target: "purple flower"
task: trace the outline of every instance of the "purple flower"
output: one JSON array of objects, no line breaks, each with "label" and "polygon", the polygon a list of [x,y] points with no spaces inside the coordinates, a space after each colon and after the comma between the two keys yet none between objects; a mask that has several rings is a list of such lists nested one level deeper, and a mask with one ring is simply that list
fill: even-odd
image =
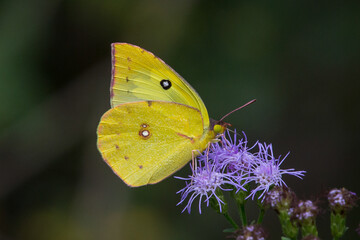
[{"label": "purple flower", "polygon": [[[211,198],[215,198],[219,206],[220,213],[222,211],[221,206],[226,203],[221,199],[223,196],[219,196],[219,189],[226,191],[234,190],[231,188],[229,189],[224,187],[224,185],[231,186],[235,188],[240,188],[239,184],[234,180],[232,174],[224,172],[219,166],[218,161],[200,161],[196,169],[193,168],[191,164],[190,165],[192,169],[192,175],[187,178],[176,177],[176,178],[187,181],[184,188],[177,192],[181,194],[181,199],[178,205],[184,202],[187,198],[189,196],[188,202],[182,212],[186,211],[187,209],[189,214],[191,211],[191,206],[194,200],[199,196],[199,212],[201,215],[201,204],[204,202],[208,208],[210,201]],[[222,193],[220,190],[220,195]]]},{"label": "purple flower", "polygon": [[284,174],[287,174],[295,176],[301,179],[304,175],[305,171],[296,171],[293,169],[281,169],[280,167],[283,162],[289,154],[286,155],[282,160],[280,155],[279,158],[275,158],[273,152],[272,145],[258,143],[259,149],[256,160],[252,162],[252,170],[251,175],[247,179],[248,182],[255,182],[258,186],[252,190],[248,198],[250,197],[254,198],[257,193],[260,193],[259,199],[263,197],[265,193],[269,191],[272,186],[287,186],[282,178]]},{"label": "purple flower", "polygon": [[233,173],[236,175],[240,176],[240,180],[243,180],[242,176],[249,174],[251,164],[255,157],[250,151],[252,149],[257,145],[255,143],[250,149],[247,145],[248,142],[245,133],[243,132],[244,137],[238,140],[236,130],[234,130],[233,139],[228,130],[224,135],[223,135],[220,142],[214,143],[211,145],[210,150],[207,155],[205,154],[200,156],[199,159],[201,161],[206,161],[208,158],[211,161],[216,161],[220,168],[224,170],[229,173]]}]

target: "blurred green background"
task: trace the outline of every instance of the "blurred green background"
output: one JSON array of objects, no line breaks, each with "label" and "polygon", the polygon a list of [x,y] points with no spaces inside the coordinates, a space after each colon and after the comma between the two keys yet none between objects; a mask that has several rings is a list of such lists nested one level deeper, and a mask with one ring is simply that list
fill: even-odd
[{"label": "blurred green background", "polygon": [[[0,4],[0,239],[84,239],[89,240],[96,239],[226,239],[222,230],[229,226],[224,218],[205,208],[202,216],[196,211],[181,214],[182,206],[175,206],[181,197],[174,193],[183,187],[183,183],[171,177],[156,185],[131,189],[115,176],[102,159],[96,148],[96,128],[101,115],[109,109],[110,61],[110,42],[126,42],[138,45],[156,54],[183,76],[198,91],[213,118],[218,119],[224,114],[254,98],[258,102],[226,119],[239,131],[245,131],[251,143],[257,140],[274,143],[275,155],[291,153],[283,167],[308,171],[303,181],[290,176],[284,179],[302,199],[315,199],[331,187],[345,187],[360,194],[359,176],[360,168],[359,148],[360,72],[360,1],[344,1],[335,3],[306,1],[218,1],[194,0],[172,1],[143,1],[27,0],[2,0]],[[265,217],[265,226],[272,239],[279,239],[280,227],[275,215],[269,212]],[[325,210],[318,220],[320,238],[329,239],[329,213]],[[354,229],[360,221],[358,209],[350,213],[348,220],[349,230],[346,239],[355,239]],[[250,203],[249,214],[254,219],[257,215],[256,208]],[[189,173],[187,166],[175,175],[184,176]]]}]

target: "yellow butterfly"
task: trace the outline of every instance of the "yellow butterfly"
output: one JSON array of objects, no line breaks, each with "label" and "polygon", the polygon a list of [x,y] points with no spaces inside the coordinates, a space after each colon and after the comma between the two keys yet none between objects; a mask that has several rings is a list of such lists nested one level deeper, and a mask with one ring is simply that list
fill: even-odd
[{"label": "yellow butterfly", "polygon": [[128,185],[134,187],[157,183],[177,171],[193,158],[206,149],[209,144],[220,134],[224,132],[227,124],[222,122],[210,120],[206,107],[197,92],[178,74],[164,62],[153,54],[137,46],[125,43],[112,43],[112,78],[110,91],[112,108],[102,116],[97,131],[98,137],[97,146],[103,158],[116,174]]}]

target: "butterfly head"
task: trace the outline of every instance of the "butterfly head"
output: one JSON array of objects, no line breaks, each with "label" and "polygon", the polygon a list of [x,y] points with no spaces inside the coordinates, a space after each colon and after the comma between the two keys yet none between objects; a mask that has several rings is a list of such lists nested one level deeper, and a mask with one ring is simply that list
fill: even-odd
[{"label": "butterfly head", "polygon": [[214,121],[213,126],[212,128],[214,132],[216,135],[224,133],[224,132],[227,128],[227,127],[231,126],[231,124],[221,121]]}]

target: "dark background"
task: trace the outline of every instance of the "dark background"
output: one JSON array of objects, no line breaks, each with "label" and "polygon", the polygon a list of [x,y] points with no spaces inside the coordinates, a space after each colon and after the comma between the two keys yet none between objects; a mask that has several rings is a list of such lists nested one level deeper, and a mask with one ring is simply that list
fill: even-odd
[{"label": "dark background", "polygon": [[[183,187],[183,183],[171,177],[156,185],[133,189],[126,186],[101,159],[96,147],[96,127],[101,116],[109,107],[110,63],[110,42],[126,42],[138,45],[156,54],[183,76],[198,92],[204,101],[211,116],[216,119],[253,98],[258,102],[226,119],[239,131],[245,131],[251,143],[257,140],[273,143],[276,155],[291,153],[283,167],[308,171],[303,181],[290,176],[284,178],[302,199],[314,199],[331,187],[345,187],[360,194],[359,177],[359,151],[360,29],[360,1],[343,1],[338,3],[305,1],[219,1],[195,0],[173,1],[137,1],[33,0],[2,0],[0,4],[0,239],[87,239],[226,239],[222,230],[229,226],[223,217],[206,208],[201,216],[194,207],[192,214],[181,213],[182,206],[175,207],[181,197],[174,193]],[[265,226],[273,239],[280,239],[280,226],[273,212],[265,216]],[[329,213],[325,209],[317,221],[321,239],[329,239]],[[357,209],[349,214],[347,239],[357,238],[354,230],[360,220]],[[250,204],[249,216],[254,220],[258,214],[254,204]],[[187,167],[175,175],[186,176],[189,172]]]}]

